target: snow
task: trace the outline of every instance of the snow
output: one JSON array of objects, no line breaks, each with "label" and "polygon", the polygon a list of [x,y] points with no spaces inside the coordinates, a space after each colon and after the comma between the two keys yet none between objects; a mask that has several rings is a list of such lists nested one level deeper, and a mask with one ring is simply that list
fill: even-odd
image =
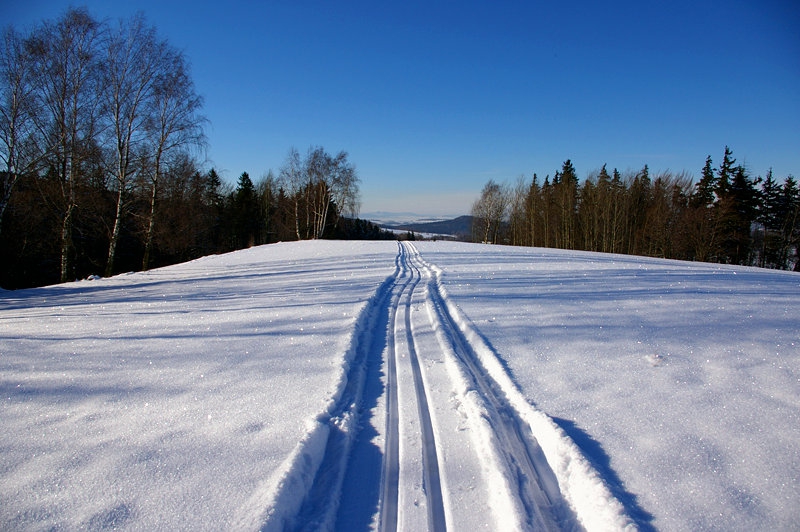
[{"label": "snow", "polygon": [[673,530],[790,530],[800,521],[800,274],[746,268],[554,250],[418,243],[421,254],[441,268],[449,296],[501,356],[528,401],[556,421],[583,450],[641,528]]},{"label": "snow", "polygon": [[367,529],[545,529],[790,530],[800,521],[800,274],[614,255],[443,242],[313,242],[269,245],[156,270],[0,294],[0,529]]}]

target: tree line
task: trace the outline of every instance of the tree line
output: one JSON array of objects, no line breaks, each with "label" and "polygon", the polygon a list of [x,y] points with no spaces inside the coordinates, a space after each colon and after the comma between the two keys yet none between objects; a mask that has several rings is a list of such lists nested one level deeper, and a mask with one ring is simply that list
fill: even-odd
[{"label": "tree line", "polygon": [[707,158],[697,183],[686,173],[661,172],[652,176],[647,164],[640,171],[620,173],[616,168],[609,173],[606,165],[592,173],[581,183],[571,161],[567,160],[551,179],[548,174],[542,182],[535,173],[530,181],[522,177],[512,184],[489,181],[471,208],[474,219],[473,240],[480,242],[549,247],[756,266],[800,271],[798,252],[800,233],[800,193],[797,182],[790,174],[780,183],[769,171],[765,177],[752,177],[744,165],[738,164],[727,146],[721,162],[716,169],[711,157]]},{"label": "tree line", "polygon": [[195,90],[187,59],[139,15],[115,22],[96,21],[85,9],[71,8],[57,20],[42,22],[27,32],[6,28],[0,46],[0,287],[14,288],[62,282],[92,275],[146,269],[249,246],[281,240],[330,237],[387,237],[375,226],[349,217],[358,212],[358,176],[345,151],[332,156],[322,148],[311,148],[304,158],[293,148],[277,177],[270,172],[256,184],[244,172],[235,187],[223,184],[215,169],[205,170],[198,159],[205,147],[203,101]]}]

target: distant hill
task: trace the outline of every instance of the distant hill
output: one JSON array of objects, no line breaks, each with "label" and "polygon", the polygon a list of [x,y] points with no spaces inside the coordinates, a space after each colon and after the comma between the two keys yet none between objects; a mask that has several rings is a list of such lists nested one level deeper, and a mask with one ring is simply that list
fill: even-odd
[{"label": "distant hill", "polygon": [[472,233],[473,216],[464,215],[453,219],[433,222],[424,222],[397,224],[386,224],[381,227],[395,231],[410,231],[416,233],[420,233],[440,235],[448,235],[460,240],[469,240]]}]

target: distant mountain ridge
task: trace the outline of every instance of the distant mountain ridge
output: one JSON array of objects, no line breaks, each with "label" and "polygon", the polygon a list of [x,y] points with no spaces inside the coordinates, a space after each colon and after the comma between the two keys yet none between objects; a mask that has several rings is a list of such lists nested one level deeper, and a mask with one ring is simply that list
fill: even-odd
[{"label": "distant mountain ridge", "polygon": [[453,219],[430,222],[423,222],[396,224],[385,224],[381,226],[386,229],[390,229],[396,231],[408,231],[416,233],[421,233],[445,235],[452,236],[461,240],[466,240],[470,238],[472,231],[473,217],[468,215],[464,215]]}]

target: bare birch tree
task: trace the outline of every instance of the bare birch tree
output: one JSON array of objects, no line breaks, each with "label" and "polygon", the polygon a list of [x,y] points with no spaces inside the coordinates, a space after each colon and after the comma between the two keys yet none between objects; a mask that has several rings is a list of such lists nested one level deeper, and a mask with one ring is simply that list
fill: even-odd
[{"label": "bare birch tree", "polygon": [[23,37],[12,28],[8,28],[3,34],[0,51],[0,158],[5,168],[0,179],[0,230],[2,226],[3,215],[11,197],[11,192],[19,176],[32,171],[41,157],[41,151],[38,147],[33,120],[35,111],[35,86],[32,82],[33,71],[31,57]]},{"label": "bare birch tree", "polygon": [[489,180],[483,188],[480,198],[474,202],[471,211],[474,221],[475,231],[483,243],[497,243],[500,227],[506,216],[509,202],[506,187],[497,183],[493,180]]},{"label": "bare birch tree", "polygon": [[156,204],[165,160],[181,150],[202,146],[206,143],[202,128],[206,120],[200,113],[202,106],[202,99],[195,91],[186,60],[182,54],[174,50],[166,50],[164,63],[155,80],[153,90],[153,110],[147,123],[148,137],[148,156],[152,162],[149,172],[149,207],[142,269],[148,269],[153,245],[153,240],[156,222]]},{"label": "bare birch tree", "polygon": [[116,210],[110,238],[106,267],[106,276],[113,273],[115,256],[123,221],[128,209],[128,199],[134,170],[134,157],[143,149],[147,134],[147,124],[150,114],[154,112],[154,89],[157,76],[165,70],[166,44],[158,41],[155,29],[146,24],[143,15],[139,14],[128,21],[120,21],[118,27],[111,31],[106,42],[101,81],[103,87],[104,113],[108,123],[111,151],[109,169],[114,178],[116,190]]},{"label": "bare birch tree", "polygon": [[334,158],[332,166],[330,178],[331,184],[331,198],[337,208],[338,213],[352,217],[356,217],[360,209],[359,190],[360,179],[357,173],[355,166],[348,161],[348,156],[347,152],[342,151]]},{"label": "bare birch tree", "polygon": [[287,194],[291,198],[293,206],[294,228],[297,240],[301,240],[300,221],[300,202],[303,180],[301,163],[299,153],[296,148],[292,147],[283,166],[279,170],[279,178],[281,185],[285,190]]},{"label": "bare birch tree", "polygon": [[46,22],[36,29],[28,42],[34,64],[40,112],[35,114],[38,132],[42,137],[48,162],[60,186],[61,196],[57,209],[61,220],[61,256],[60,277],[62,282],[69,280],[72,264],[74,215],[78,202],[79,183],[83,178],[81,166],[91,146],[95,143],[98,94],[98,69],[97,42],[102,27],[83,9],[71,9],[54,23]]}]

